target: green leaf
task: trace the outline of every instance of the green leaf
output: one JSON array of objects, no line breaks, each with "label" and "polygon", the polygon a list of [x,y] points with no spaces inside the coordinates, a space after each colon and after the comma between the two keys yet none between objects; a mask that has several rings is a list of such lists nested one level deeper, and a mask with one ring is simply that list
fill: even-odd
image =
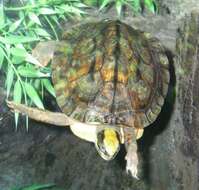
[{"label": "green leaf", "polygon": [[39,38],[37,37],[26,36],[18,35],[9,35],[11,36],[3,37],[0,36],[0,41],[5,44],[16,44],[23,43],[27,43],[35,41],[39,41]]},{"label": "green leaf", "polygon": [[18,28],[22,21],[22,19],[20,19],[11,24],[9,28],[9,32],[13,32]]},{"label": "green leaf", "polygon": [[15,65],[20,64],[25,61],[23,57],[13,56],[12,56],[11,60],[13,64],[17,64]]},{"label": "green leaf", "polygon": [[35,28],[34,30],[37,35],[39,36],[50,37],[50,34],[45,30],[41,28]]},{"label": "green leaf", "polygon": [[[47,16],[44,16],[46,20],[53,32],[56,38],[57,41],[58,39],[58,37],[55,29],[51,21],[50,22],[50,18],[49,20]],[[47,37],[49,38],[48,35]]]},{"label": "green leaf", "polygon": [[20,57],[21,57],[25,58],[28,53],[26,50],[27,49],[16,47],[14,47],[10,49],[10,53],[15,56]]},{"label": "green leaf", "polygon": [[[87,8],[88,6],[84,4],[86,2],[82,3],[78,1],[74,5],[79,8]],[[98,0],[87,0],[87,1],[91,1],[93,3],[93,1],[94,1],[95,5],[97,5],[97,2]],[[86,1],[86,0],[85,0]]]},{"label": "green leaf", "polygon": [[34,87],[37,89],[39,89],[41,84],[41,79],[37,78],[39,79],[35,79],[34,82]]},{"label": "green leaf", "polygon": [[0,1],[0,28],[2,28],[4,26],[5,22],[4,12],[3,3],[5,1]]},{"label": "green leaf", "polygon": [[27,94],[37,107],[41,109],[45,109],[44,108],[43,104],[37,92],[34,87],[30,84],[26,82],[24,82],[25,89]]},{"label": "green leaf", "polygon": [[91,6],[97,6],[97,1],[95,0],[84,0],[81,2],[85,3],[83,4],[84,8],[86,5]]},{"label": "green leaf", "polygon": [[117,0],[116,3],[116,9],[119,16],[121,15],[122,6],[123,6],[122,2],[119,0]]},{"label": "green leaf", "polygon": [[42,82],[47,91],[54,97],[56,97],[54,88],[53,87],[49,79],[42,79]]},{"label": "green leaf", "polygon": [[38,66],[43,67],[43,65],[41,65],[41,63],[30,54],[27,54],[25,59],[26,61]]},{"label": "green leaf", "polygon": [[9,63],[7,70],[6,83],[6,88],[7,98],[8,98],[10,93],[10,89],[11,89],[14,77],[14,73],[13,69],[10,65]]},{"label": "green leaf", "polygon": [[101,10],[107,6],[110,2],[110,0],[104,0],[101,5],[99,10]]},{"label": "green leaf", "polygon": [[54,9],[46,8],[40,8],[38,12],[40,14],[48,15],[51,14],[56,14],[56,11],[52,10]]},{"label": "green leaf", "polygon": [[4,52],[2,48],[0,46],[0,70],[3,64],[4,58]]},{"label": "green leaf", "polygon": [[[21,57],[22,59],[23,60],[39,66],[43,66],[39,63],[40,62],[36,60],[32,55],[27,52],[25,48],[18,47],[14,47],[10,49],[10,53],[15,57]],[[17,60],[20,61],[20,59]]]},{"label": "green leaf", "polygon": [[[9,44],[5,44],[4,52],[6,52],[4,55],[8,61],[10,61],[7,59],[10,59],[10,51],[11,47],[10,49],[11,45]],[[6,56],[7,56],[8,57],[6,57]]]},{"label": "green leaf", "polygon": [[144,3],[147,8],[152,12],[155,13],[155,7],[154,0],[144,0]]},{"label": "green leaf", "polygon": [[[19,103],[21,103],[22,94],[22,90],[21,85],[19,80],[18,79],[15,83],[14,88],[14,94],[13,98],[14,102]],[[17,130],[18,121],[19,113],[15,113],[15,124]]]},{"label": "green leaf", "polygon": [[12,189],[13,190],[44,190],[48,188],[54,187],[56,185],[54,184],[33,184],[33,185],[26,187],[22,188]]},{"label": "green leaf", "polygon": [[32,78],[37,77],[35,78],[40,77],[49,77],[49,76],[48,72],[47,74],[43,73],[38,70],[37,70],[33,67],[32,66],[26,67],[21,65],[21,66],[18,67],[17,70],[20,75],[24,77],[28,77]]},{"label": "green leaf", "polygon": [[141,7],[140,0],[133,0],[132,5],[132,7],[136,14],[137,13],[141,11]]},{"label": "green leaf", "polygon": [[28,15],[30,20],[39,25],[42,26],[42,25],[39,18],[34,12],[30,12]]},{"label": "green leaf", "polygon": [[85,14],[85,11],[83,11],[80,9],[73,6],[72,6],[65,4],[61,6],[58,8],[63,9],[64,12],[61,14],[66,13],[70,13],[78,15],[83,14]]}]

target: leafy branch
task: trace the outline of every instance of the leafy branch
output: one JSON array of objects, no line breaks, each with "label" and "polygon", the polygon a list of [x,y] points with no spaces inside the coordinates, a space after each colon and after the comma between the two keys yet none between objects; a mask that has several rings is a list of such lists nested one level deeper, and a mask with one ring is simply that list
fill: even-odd
[{"label": "leafy branch", "polygon": [[[59,40],[57,30],[54,28],[59,28],[61,31],[60,22],[72,16],[80,16],[86,13],[81,8],[87,6],[78,1],[68,1],[52,0],[48,1],[42,0],[37,1],[35,0],[18,7],[10,7],[3,4],[2,0],[0,4],[0,68],[5,72],[6,78],[5,83],[7,98],[12,98],[15,102],[20,103],[22,102],[30,106],[33,102],[38,108],[44,109],[42,101],[42,95],[44,94],[44,90],[48,92],[55,97],[55,94],[50,80],[51,72],[50,67],[48,66],[44,68],[31,54],[32,49],[36,42],[50,40]],[[16,130],[19,116],[18,113],[15,113],[15,116]],[[28,118],[26,118],[26,126],[28,130]]]},{"label": "leafy branch", "polygon": [[146,9],[147,9],[153,13],[157,12],[156,11],[156,4],[155,0],[81,0],[85,3],[90,6],[98,6],[100,11],[103,10],[105,10],[111,6],[114,5],[116,9],[118,16],[120,17],[122,13],[123,8],[128,7],[130,7],[135,14],[138,14],[136,13],[141,12],[143,7]]},{"label": "leafy branch", "polygon": [[[13,188],[10,190],[45,190],[50,189],[54,187],[56,187],[56,185],[54,184],[32,184],[32,185],[24,187],[18,188]],[[59,188],[55,188],[58,190],[62,190],[60,188],[58,189]]]}]

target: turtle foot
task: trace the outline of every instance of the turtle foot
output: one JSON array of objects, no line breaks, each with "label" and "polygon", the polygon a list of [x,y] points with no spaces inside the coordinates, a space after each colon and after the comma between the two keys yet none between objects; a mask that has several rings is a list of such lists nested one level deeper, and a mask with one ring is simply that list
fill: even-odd
[{"label": "turtle foot", "polygon": [[6,100],[7,105],[11,110],[13,112],[23,113],[23,106],[20,105],[22,104],[13,103],[15,102],[11,101]]},{"label": "turtle foot", "polygon": [[139,179],[138,174],[138,159],[137,152],[133,151],[128,151],[126,156],[125,158],[127,162],[126,165],[126,171],[128,175],[130,172],[130,175],[133,175],[131,176],[138,180]]}]

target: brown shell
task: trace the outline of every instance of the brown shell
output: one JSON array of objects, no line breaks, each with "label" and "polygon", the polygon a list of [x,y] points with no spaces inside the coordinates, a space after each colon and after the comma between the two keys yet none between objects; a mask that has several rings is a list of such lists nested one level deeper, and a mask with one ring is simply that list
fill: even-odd
[{"label": "brown shell", "polygon": [[149,38],[143,32],[136,30],[129,26],[119,21],[114,21],[109,20],[95,23],[87,23],[74,28],[67,32],[63,36],[63,42],[57,49],[54,56],[52,70],[53,68],[53,81],[56,93],[58,104],[64,113],[79,120],[84,122],[93,121],[98,121],[106,123],[119,124],[126,126],[143,128],[154,122],[161,110],[168,88],[170,78],[168,69],[169,63],[164,49],[156,39]]}]

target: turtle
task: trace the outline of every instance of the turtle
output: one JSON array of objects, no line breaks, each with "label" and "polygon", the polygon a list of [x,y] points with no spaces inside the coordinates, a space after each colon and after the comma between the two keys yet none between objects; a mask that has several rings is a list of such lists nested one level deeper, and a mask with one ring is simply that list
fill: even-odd
[{"label": "turtle", "polygon": [[[134,178],[138,178],[138,165],[139,161],[137,153],[137,140],[142,136],[144,128],[148,126],[154,122],[160,113],[166,97],[170,80],[169,67],[169,62],[165,47],[161,45],[160,41],[147,33],[138,30],[119,20],[102,20],[102,21],[83,23],[72,28],[63,33],[62,41],[46,43],[43,47],[44,50],[53,52],[52,61],[52,80],[56,95],[56,100],[62,112],[52,112],[29,107],[9,101],[8,105],[13,111],[27,114],[30,118],[60,126],[70,126],[70,128],[75,135],[87,141],[94,143],[97,151],[102,158],[106,160],[112,160],[116,156],[120,149],[121,144],[124,144],[126,151],[126,171],[131,174]],[[50,56],[40,51],[39,52],[48,58]]]}]

